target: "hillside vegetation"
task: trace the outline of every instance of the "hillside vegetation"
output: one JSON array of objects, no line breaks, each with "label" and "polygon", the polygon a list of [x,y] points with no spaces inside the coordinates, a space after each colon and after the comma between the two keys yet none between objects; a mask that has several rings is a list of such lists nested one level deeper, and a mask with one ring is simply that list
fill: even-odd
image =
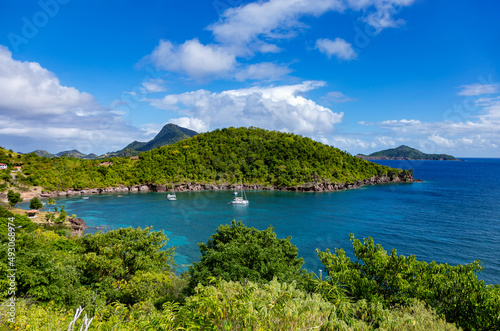
[{"label": "hillside vegetation", "polygon": [[[173,261],[174,249],[164,249],[168,239],[165,234],[148,228],[142,229],[124,228],[82,237],[71,237],[65,229],[40,228],[25,216],[15,215],[0,207],[0,328],[8,330],[67,330],[78,306],[83,306],[87,315],[94,318],[88,330],[407,330],[456,330],[458,326],[468,330],[498,330],[500,326],[500,285],[484,285],[476,276],[482,269],[479,262],[455,266],[417,261],[415,256],[403,257],[394,250],[389,254],[369,237],[361,241],[350,235],[357,261],[351,261],[343,250],[317,252],[324,267],[324,276],[318,277],[301,269],[303,262],[290,238],[278,239],[273,228],[258,230],[234,221],[229,225],[221,225],[205,244],[200,244],[201,259],[181,276],[175,275]],[[13,290],[16,298],[16,317],[11,320],[9,303]],[[16,253],[13,259],[8,250],[11,232],[15,232]],[[16,265],[15,291],[10,286],[9,268]],[[74,329],[79,330],[82,322],[80,317]]]},{"label": "hillside vegetation", "polygon": [[45,158],[32,154],[22,155],[19,161],[23,163],[23,175],[18,180],[27,184],[41,186],[49,190],[58,190],[70,188],[90,188],[149,183],[158,184],[191,182],[206,183],[235,183],[242,179],[245,184],[273,185],[280,187],[301,185],[320,182],[341,183],[352,182],[377,176],[386,176],[393,177],[403,171],[399,169],[393,169],[362,160],[338,149],[297,135],[254,128],[228,128],[198,135],[173,144],[141,153],[138,160],[116,157],[103,160],[87,160],[65,157],[54,159]]},{"label": "hillside vegetation", "polygon": [[450,155],[444,154],[427,154],[420,151],[416,149],[403,145],[396,148],[389,149],[373,153],[367,156],[360,154],[357,156],[364,159],[397,160],[457,160],[456,158]]}]

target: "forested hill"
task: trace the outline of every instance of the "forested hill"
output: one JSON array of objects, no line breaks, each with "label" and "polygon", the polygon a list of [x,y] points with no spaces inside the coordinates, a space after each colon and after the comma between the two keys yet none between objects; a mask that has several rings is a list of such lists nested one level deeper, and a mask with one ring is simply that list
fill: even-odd
[{"label": "forested hill", "polygon": [[141,181],[168,182],[181,182],[189,179],[199,182],[234,182],[242,178],[244,182],[281,186],[290,186],[324,181],[338,183],[351,182],[360,179],[366,179],[376,175],[386,175],[392,169],[362,160],[338,149],[301,136],[256,128],[228,128],[201,134],[174,144],[142,153],[138,167],[143,170]]},{"label": "forested hill", "polygon": [[176,143],[141,153],[138,160],[116,157],[105,160],[85,160],[65,157],[52,159],[37,156],[33,153],[22,156],[23,174],[18,176],[18,180],[28,185],[38,185],[50,190],[94,188],[125,185],[181,183],[192,182],[212,184],[231,184],[239,182],[241,178],[245,184],[259,184],[278,187],[293,186],[312,183],[352,183],[357,180],[369,179],[375,176],[393,178],[403,171],[379,165],[357,158],[336,148],[297,135],[265,130],[257,128],[229,128],[201,134]]},{"label": "forested hill", "polygon": [[457,160],[456,158],[450,155],[444,154],[427,154],[420,151],[416,149],[403,145],[396,148],[389,149],[373,153],[367,156],[367,155],[358,154],[357,157],[367,160],[426,160]]}]

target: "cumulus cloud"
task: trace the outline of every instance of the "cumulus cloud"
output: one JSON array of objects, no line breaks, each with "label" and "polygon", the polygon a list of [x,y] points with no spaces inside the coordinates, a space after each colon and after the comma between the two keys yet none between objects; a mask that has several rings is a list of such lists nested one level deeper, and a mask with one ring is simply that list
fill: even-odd
[{"label": "cumulus cloud", "polygon": [[202,45],[197,38],[186,42],[180,45],[175,45],[166,40],[161,40],[159,44],[148,57],[157,68],[160,69],[183,74],[185,73],[194,78],[199,79],[209,76],[224,76],[235,68],[236,61],[235,56],[220,46],[214,45]]},{"label": "cumulus cloud", "polygon": [[95,105],[95,100],[90,94],[78,91],[77,89],[60,85],[59,81],[55,75],[34,62],[23,62],[14,60],[10,51],[5,47],[0,45],[0,114],[26,118],[35,115],[38,116],[54,116],[64,114],[68,108],[74,109],[75,113],[83,115],[87,112],[91,112]]},{"label": "cumulus cloud", "polygon": [[351,44],[340,38],[336,38],[335,40],[325,39],[318,39],[316,42],[316,48],[321,52],[325,54],[330,58],[334,56],[341,60],[351,60],[357,58],[357,53],[353,49]]},{"label": "cumulus cloud", "polygon": [[218,127],[241,126],[255,126],[270,129],[298,133],[296,134],[313,135],[329,134],[334,130],[334,126],[342,121],[343,113],[335,113],[309,99],[305,98],[303,94],[313,89],[324,86],[325,82],[308,81],[301,84],[269,87],[254,87],[245,89],[229,90],[218,93],[202,90],[173,95],[168,95],[161,99],[149,99],[150,104],[158,108],[177,111],[185,117],[177,120],[177,123],[182,123],[194,129],[196,127],[201,131]]},{"label": "cumulus cloud", "polygon": [[64,149],[80,148],[82,152],[89,152],[99,153],[109,151],[108,147],[121,146],[130,142],[130,137],[142,135],[139,130],[126,125],[122,117],[115,111],[101,105],[88,93],[79,91],[75,88],[61,85],[55,74],[44,68],[39,63],[18,61],[12,58],[11,52],[5,47],[0,45],[0,135],[2,143],[11,146],[25,146],[22,152],[28,152],[40,148],[52,148],[52,152]]},{"label": "cumulus cloud", "polygon": [[171,119],[170,122],[179,126],[193,130],[197,132],[205,132],[209,130],[208,124],[197,118],[181,117],[182,118]]}]

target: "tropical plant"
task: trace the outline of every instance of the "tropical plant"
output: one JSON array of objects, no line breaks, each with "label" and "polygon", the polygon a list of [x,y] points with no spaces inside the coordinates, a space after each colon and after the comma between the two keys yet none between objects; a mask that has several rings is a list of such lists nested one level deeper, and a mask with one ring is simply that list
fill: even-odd
[{"label": "tropical plant", "polygon": [[221,225],[206,243],[198,244],[202,255],[199,262],[195,262],[189,270],[190,280],[187,290],[191,295],[198,283],[206,285],[212,277],[219,278],[229,281],[245,281],[268,282],[275,278],[281,282],[302,281],[306,273],[302,268],[303,259],[298,257],[298,248],[290,242],[291,236],[284,239],[278,239],[272,227],[262,231],[254,228],[248,228],[240,221],[232,221],[230,225]]},{"label": "tropical plant", "polygon": [[478,280],[477,274],[483,270],[479,260],[470,264],[453,266],[446,264],[428,263],[416,260],[415,256],[406,257],[398,254],[394,248],[389,256],[380,244],[375,245],[371,237],[365,238],[363,242],[357,239],[351,234],[355,255],[360,261],[352,262],[343,249],[336,249],[333,255],[328,249],[324,252],[316,251],[330,278],[329,283],[333,286],[346,292],[348,296],[356,300],[365,300],[372,303],[379,303],[388,308],[400,305],[407,306],[416,299],[421,301],[433,308],[439,314],[445,316],[447,321],[456,323],[465,329],[484,330],[491,330],[500,329],[500,286],[486,286],[483,280]]}]

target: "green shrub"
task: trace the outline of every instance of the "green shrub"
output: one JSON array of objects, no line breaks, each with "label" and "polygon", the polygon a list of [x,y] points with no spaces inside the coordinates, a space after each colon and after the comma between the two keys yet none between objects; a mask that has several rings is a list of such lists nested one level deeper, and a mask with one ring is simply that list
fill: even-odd
[{"label": "green shrub", "polygon": [[187,290],[190,295],[198,283],[207,284],[211,277],[219,278],[229,281],[242,281],[246,280],[258,282],[267,282],[276,277],[280,282],[302,281],[306,274],[302,267],[303,259],[298,257],[298,248],[290,242],[291,237],[283,239],[278,239],[272,227],[261,231],[254,228],[249,228],[240,222],[232,221],[230,225],[221,225],[209,239],[206,244],[202,243],[199,245],[202,256],[200,262],[195,262],[189,270],[190,280]]}]

